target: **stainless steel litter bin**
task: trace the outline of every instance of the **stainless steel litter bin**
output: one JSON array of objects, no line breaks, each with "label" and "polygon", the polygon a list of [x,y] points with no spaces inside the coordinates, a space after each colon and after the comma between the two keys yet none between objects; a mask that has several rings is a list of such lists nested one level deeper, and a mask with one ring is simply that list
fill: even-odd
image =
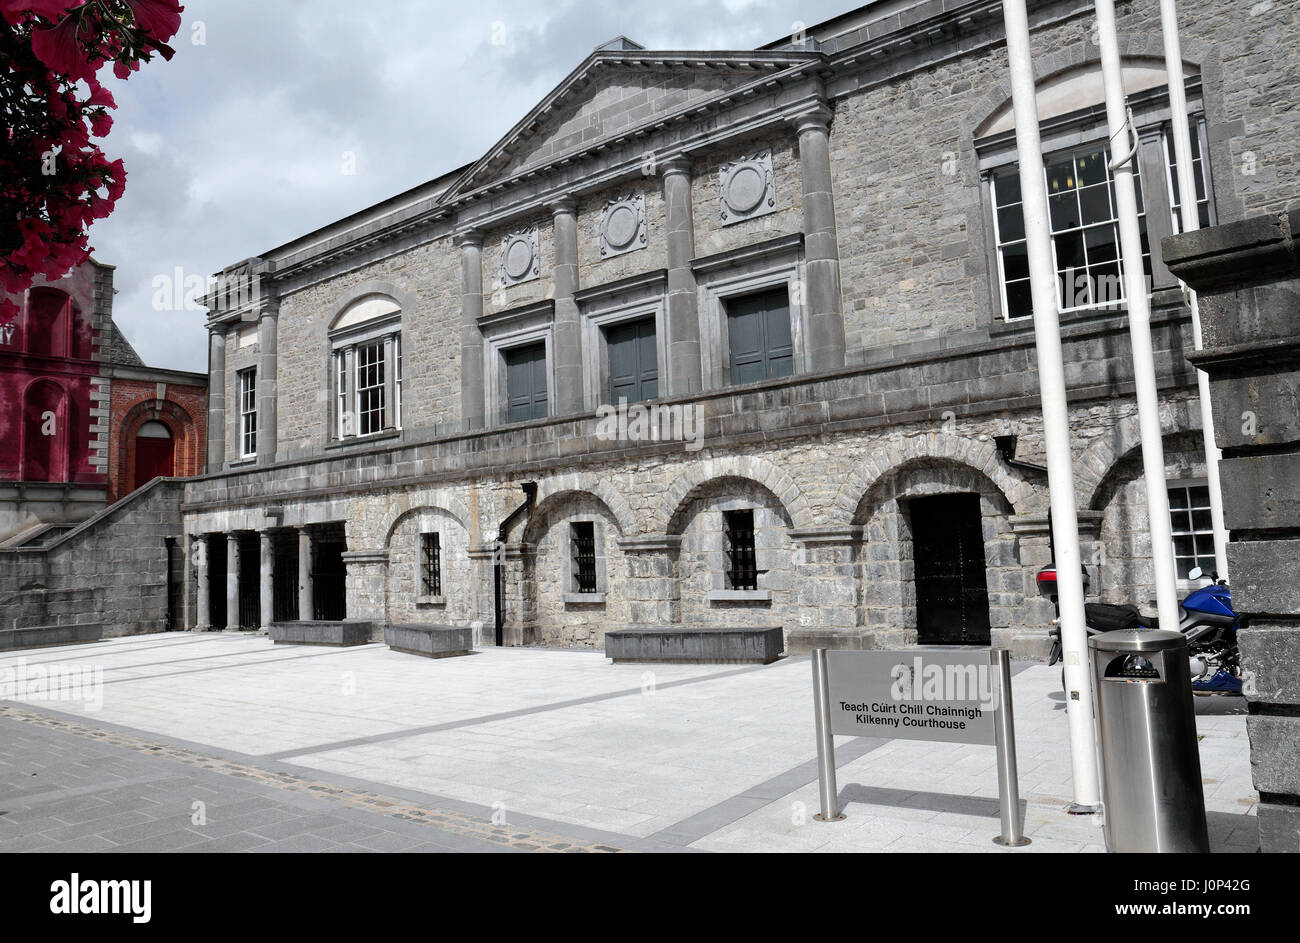
[{"label": "stainless steel litter bin", "polygon": [[1209,846],[1186,640],[1179,632],[1127,629],[1092,636],[1089,640],[1095,683],[1097,719],[1099,723],[1106,844],[1110,852],[1209,852]]}]

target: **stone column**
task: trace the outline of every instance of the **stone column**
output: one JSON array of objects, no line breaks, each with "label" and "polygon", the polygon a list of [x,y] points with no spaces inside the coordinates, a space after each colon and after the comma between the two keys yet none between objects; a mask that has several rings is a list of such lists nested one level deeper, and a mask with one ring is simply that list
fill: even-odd
[{"label": "stone column", "polygon": [[690,264],[695,255],[692,203],[691,161],[680,155],[660,163],[666,219],[667,267],[666,351],[668,356],[666,394],[681,395],[702,390],[701,344],[696,281]]},{"label": "stone column", "polygon": [[796,623],[786,627],[788,654],[805,654],[817,647],[858,650],[872,647],[872,633],[859,623],[862,592],[859,556],[863,533],[862,526],[832,526],[790,531],[790,537],[795,542],[794,571],[795,585],[791,587],[791,601],[794,607]]},{"label": "stone column", "polygon": [[1170,273],[1158,248],[1163,240],[1173,233],[1168,171],[1163,143],[1164,128],[1157,126],[1140,131],[1140,143],[1137,159],[1140,176],[1149,245],[1151,245],[1152,289],[1176,288],[1176,281]]},{"label": "stone column", "polygon": [[239,571],[240,553],[238,537],[237,533],[232,532],[226,535],[227,568],[226,589],[226,629],[240,628],[239,609],[240,590],[239,579]]},{"label": "stone column", "polygon": [[201,534],[193,537],[190,556],[192,571],[195,575],[197,586],[197,610],[194,628],[199,631],[208,631],[211,627],[211,596],[210,573],[207,556],[208,552],[208,544],[206,535]]},{"label": "stone column", "polygon": [[829,123],[833,113],[824,106],[819,106],[792,119],[799,141],[800,166],[802,179],[806,272],[806,287],[804,301],[807,313],[808,335],[806,342],[808,368],[815,372],[842,367],[845,362],[845,338],[842,308],[838,244],[829,153]]},{"label": "stone column", "polygon": [[257,464],[265,465],[274,463],[277,449],[277,380],[278,362],[277,349],[278,327],[278,307],[268,306],[263,308],[259,321],[259,353],[257,375]]},{"label": "stone column", "polygon": [[674,535],[652,535],[619,539],[618,545],[624,554],[628,569],[627,599],[630,625],[667,626],[680,623],[680,585],[677,569],[681,538]]},{"label": "stone column", "polygon": [[1300,295],[1299,209],[1165,238],[1162,253],[1171,272],[1198,292],[1205,348],[1187,358],[1209,375],[1216,438],[1224,453],[1220,464],[1225,523],[1232,537],[1227,547],[1234,608],[1250,625],[1238,632],[1254,787],[1259,791],[1258,824],[1262,852],[1300,853],[1300,671],[1300,584],[1295,563],[1300,554],[1300,320],[1296,300]]},{"label": "stone column", "polygon": [[553,370],[556,385],[553,411],[554,415],[567,415],[584,410],[584,390],[581,339],[580,313],[574,295],[578,289],[578,254],[576,200],[566,197],[549,204],[553,215],[555,262],[553,276],[554,283]]},{"label": "stone column", "polygon": [[260,573],[259,601],[260,605],[260,624],[262,629],[269,630],[271,624],[274,620],[274,563],[273,540],[271,532],[263,530],[260,534]]},{"label": "stone column", "polygon": [[312,620],[314,616],[314,605],[311,569],[312,540],[308,528],[302,526],[298,531],[298,616],[300,620]]},{"label": "stone column", "polygon": [[364,620],[378,623],[384,620],[387,587],[388,553],[387,549],[361,549],[345,551],[342,556],[346,571],[346,618],[350,620]]},{"label": "stone column", "polygon": [[457,237],[455,242],[461,253],[461,415],[468,428],[483,428],[485,424],[485,406],[483,364],[483,337],[477,321],[483,313],[482,233],[471,229]]},{"label": "stone column", "polygon": [[220,472],[225,462],[226,432],[226,351],[225,325],[215,324],[210,327],[210,346],[206,469],[209,474]]}]

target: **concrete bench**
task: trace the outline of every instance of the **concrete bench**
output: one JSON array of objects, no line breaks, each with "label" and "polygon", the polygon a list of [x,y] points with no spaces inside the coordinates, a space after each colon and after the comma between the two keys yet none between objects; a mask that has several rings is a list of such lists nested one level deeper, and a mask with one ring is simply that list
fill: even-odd
[{"label": "concrete bench", "polygon": [[757,627],[627,626],[605,633],[605,653],[614,663],[665,662],[709,664],[745,663],[750,664],[767,664],[776,660],[784,650],[782,627]]},{"label": "concrete bench", "polygon": [[103,626],[99,623],[77,623],[73,624],[38,626],[0,630],[0,651],[27,648],[82,644],[101,640],[103,633]]},{"label": "concrete bench", "polygon": [[434,658],[449,657],[469,654],[473,650],[472,628],[428,623],[411,623],[401,624],[387,623],[384,628],[384,640],[391,650]]},{"label": "concrete bench", "polygon": [[274,622],[269,629],[269,636],[275,644],[318,645],[322,646],[345,647],[366,644],[374,640],[376,624],[372,622],[361,620],[327,621],[304,621]]}]

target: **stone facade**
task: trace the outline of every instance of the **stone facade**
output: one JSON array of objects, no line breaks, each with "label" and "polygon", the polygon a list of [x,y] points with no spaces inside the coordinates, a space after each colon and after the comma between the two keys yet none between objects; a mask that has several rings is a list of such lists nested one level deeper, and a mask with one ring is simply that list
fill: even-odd
[{"label": "stone facade", "polygon": [[[971,494],[985,575],[968,590],[985,604],[992,643],[1042,653],[1051,606],[1035,595],[1032,573],[1050,559],[1032,323],[1003,318],[989,179],[1010,160],[1004,118],[1010,97],[999,3],[927,0],[904,11],[810,28],[807,41],[736,53],[672,53],[600,48],[475,164],[227,271],[257,274],[257,290],[236,305],[212,305],[214,403],[208,476],[186,486],[185,527],[192,539],[258,531],[266,548],[344,525],[347,618],[490,626],[500,617],[505,642],[596,646],[617,625],[782,626],[794,652],[815,639],[858,648],[918,642],[916,516],[926,497]],[[1110,602],[1152,598],[1131,366],[1123,307],[1069,311],[1063,328],[1084,553],[1097,591]],[[1295,67],[1295,54],[1248,55],[1252,36],[1295,26],[1295,11],[1276,5],[1242,18],[1200,1],[1181,9],[1190,100],[1206,142],[1211,211],[1218,222],[1292,198],[1279,143],[1300,133],[1300,115],[1256,90],[1277,87]],[[1064,148],[1104,140],[1091,3],[1031,3],[1046,141]],[[367,436],[338,436],[332,417],[341,394],[329,360],[372,298],[401,313],[402,416]],[[599,419],[609,367],[602,341],[620,317],[654,318],[659,405],[700,418],[702,437],[609,436]],[[1153,265],[1153,331],[1170,481],[1200,478],[1190,316],[1171,277]],[[732,385],[731,304],[759,292],[786,290],[791,375]],[[1140,123],[1151,141],[1170,120],[1155,11],[1120,3],[1120,42]],[[516,414],[507,353],[538,341],[545,346],[538,377],[547,415]],[[734,590],[724,515],[753,511],[756,588]],[[239,454],[236,372],[259,366],[259,454],[245,466]],[[644,212],[644,243],[601,254],[606,207],[628,197]],[[420,602],[416,576],[420,528],[442,534],[444,602]],[[594,524],[597,592],[575,600],[572,524]],[[191,573],[200,590],[188,624],[211,625],[213,586]],[[1147,151],[1143,176],[1156,208],[1166,169]],[[755,168],[728,204],[724,192],[739,161]],[[1173,223],[1153,207],[1147,222],[1154,243]],[[1247,173],[1244,151],[1276,160],[1269,172]],[[306,582],[333,579],[313,556]],[[525,254],[534,256],[503,266],[503,247]],[[529,480],[536,500],[514,516]]]},{"label": "stone facade", "polygon": [[1171,238],[1164,243],[1164,255],[1171,268],[1199,293],[1206,348],[1192,358],[1210,376],[1216,435],[1223,448],[1222,471],[1225,523],[1230,530],[1229,565],[1239,576],[1233,583],[1233,606],[1247,623],[1237,634],[1249,711],[1248,725],[1254,786],[1260,792],[1259,821],[1261,851],[1300,853],[1300,681],[1300,590],[1295,579],[1300,521],[1300,320],[1300,255],[1295,240],[1300,231],[1300,207]]}]

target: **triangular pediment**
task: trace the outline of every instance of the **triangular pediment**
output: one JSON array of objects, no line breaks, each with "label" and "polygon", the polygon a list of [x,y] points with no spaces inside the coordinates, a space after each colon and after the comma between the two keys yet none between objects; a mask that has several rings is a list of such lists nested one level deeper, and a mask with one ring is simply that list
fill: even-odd
[{"label": "triangular pediment", "polygon": [[571,156],[649,126],[731,100],[781,74],[805,68],[821,59],[820,54],[795,52],[673,53],[599,49],[552,91],[448,190],[445,199],[452,200],[460,195]]}]

